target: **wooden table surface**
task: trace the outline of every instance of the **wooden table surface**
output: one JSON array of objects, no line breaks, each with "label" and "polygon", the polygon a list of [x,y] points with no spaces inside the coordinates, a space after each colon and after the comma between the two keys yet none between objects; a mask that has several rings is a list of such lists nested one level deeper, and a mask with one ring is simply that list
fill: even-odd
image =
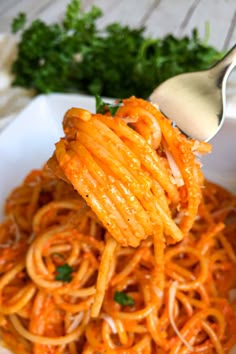
[{"label": "wooden table surface", "polygon": [[[82,10],[88,10],[92,5],[96,5],[103,10],[103,17],[97,21],[100,28],[104,27],[106,24],[117,21],[132,27],[146,26],[147,35],[156,36],[162,36],[169,33],[179,36],[190,34],[193,28],[196,26],[202,39],[205,35],[206,23],[210,28],[210,32],[209,43],[220,49],[228,49],[236,43],[236,0],[82,0]],[[69,0],[0,0],[0,32],[6,32],[10,31],[10,24],[13,17],[20,12],[27,12],[29,21],[39,17],[49,23],[57,21],[62,18],[64,12]]]}]

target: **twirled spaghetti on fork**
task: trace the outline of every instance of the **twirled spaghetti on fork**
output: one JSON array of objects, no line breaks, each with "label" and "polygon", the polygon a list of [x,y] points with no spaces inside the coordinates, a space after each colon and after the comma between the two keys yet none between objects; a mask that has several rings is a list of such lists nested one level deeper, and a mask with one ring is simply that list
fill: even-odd
[{"label": "twirled spaghetti on fork", "polygon": [[113,116],[107,106],[104,114],[94,114],[79,108],[72,108],[65,115],[63,123],[65,135],[56,145],[54,155],[42,170],[30,173],[21,186],[14,190],[6,202],[6,218],[0,229],[1,245],[0,254],[1,330],[4,340],[13,351],[24,353],[71,353],[172,353],[227,353],[236,342],[235,300],[229,298],[236,286],[235,197],[221,188],[204,180],[197,155],[211,151],[209,144],[188,139],[149,102],[131,96],[120,104]]}]

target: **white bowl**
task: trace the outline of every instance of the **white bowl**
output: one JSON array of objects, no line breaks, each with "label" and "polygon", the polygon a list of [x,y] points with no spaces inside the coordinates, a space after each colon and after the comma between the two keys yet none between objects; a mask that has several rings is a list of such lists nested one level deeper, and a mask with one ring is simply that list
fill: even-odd
[{"label": "white bowl", "polygon": [[[82,107],[92,111],[96,110],[94,98],[86,96],[78,95],[50,94],[52,95],[42,95],[33,100],[5,130],[0,135],[0,219],[3,219],[3,208],[5,199],[13,188],[19,184],[29,171],[35,168],[40,168],[43,164],[51,155],[54,149],[54,144],[63,133],[61,123],[65,111],[73,106]],[[209,155],[203,158],[204,172],[207,178],[224,186],[234,192],[236,192],[236,119],[232,118],[227,118],[222,129],[211,142],[213,145],[213,152]],[[10,353],[7,349],[0,348],[0,353],[5,354]],[[236,114],[236,110],[233,109],[230,113],[232,117]],[[231,351],[232,354],[236,351]]]},{"label": "white bowl", "polygon": [[[82,107],[92,111],[95,111],[95,101],[93,97],[88,96],[64,94],[51,94],[38,96],[25,108],[13,122],[8,125],[0,135],[0,220],[3,216],[3,208],[5,199],[13,188],[19,184],[29,171],[35,168],[40,168],[43,164],[51,155],[54,149],[54,144],[63,134],[61,122],[65,111],[73,106]],[[204,172],[207,178],[222,185],[235,192],[236,192],[236,119],[232,118],[227,118],[221,130],[212,141],[213,147],[213,152],[208,156],[203,158]],[[236,107],[231,105],[230,116],[236,116]]]},{"label": "white bowl", "polygon": [[203,165],[203,170],[206,177],[207,178],[225,187],[235,193],[236,193],[236,118],[226,118],[222,128],[217,134],[210,142],[212,145],[212,153],[206,156],[202,159]]}]

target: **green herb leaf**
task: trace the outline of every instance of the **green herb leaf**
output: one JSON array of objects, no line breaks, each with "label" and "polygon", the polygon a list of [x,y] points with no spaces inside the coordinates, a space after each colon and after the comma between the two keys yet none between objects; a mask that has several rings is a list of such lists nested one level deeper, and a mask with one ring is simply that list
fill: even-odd
[{"label": "green herb leaf", "polygon": [[121,105],[121,103],[117,103],[119,104],[110,105],[109,103],[108,108],[112,116],[116,116],[115,115],[117,111]]},{"label": "green herb leaf", "polygon": [[[60,92],[81,92],[108,97],[118,97],[122,98],[132,96],[147,98],[156,86],[167,79],[178,74],[206,69],[212,65],[225,54],[206,44],[206,38],[202,41],[196,28],[191,35],[179,38],[170,34],[162,38],[154,38],[146,37],[144,28],[131,29],[116,22],[100,30],[97,27],[96,22],[103,12],[98,8],[93,6],[89,12],[81,12],[81,0],[71,0],[68,5],[62,22],[53,24],[47,24],[40,20],[35,20],[28,26],[21,31],[21,36],[18,46],[18,55],[12,66],[14,77],[13,85],[21,86],[35,89],[37,93]],[[25,15],[21,14],[13,21],[12,28],[14,32],[22,28],[25,22]],[[113,116],[117,107],[107,105]],[[126,53],[124,54],[121,61],[121,53]]]},{"label": "green herb leaf", "polygon": [[102,96],[96,95],[95,95],[96,105],[96,113],[104,114],[107,111],[105,101],[104,103],[101,97]]},{"label": "green herb leaf", "polygon": [[26,14],[21,12],[21,13],[17,14],[19,15],[13,19],[11,26],[12,32],[15,33],[22,29],[24,26],[26,22]]},{"label": "green herb leaf", "polygon": [[114,301],[115,301],[122,306],[133,306],[135,304],[134,299],[125,293],[123,292],[116,291],[114,295]]},{"label": "green herb leaf", "polygon": [[69,266],[66,262],[65,264],[56,268],[56,273],[55,280],[66,282],[70,282],[72,279],[72,274],[73,270],[71,266]]},{"label": "green herb leaf", "polygon": [[110,111],[111,115],[114,117],[119,107],[121,106],[122,102],[123,101],[118,101],[118,103],[110,103],[104,102],[100,96],[98,95],[95,96],[96,104],[96,113],[104,114]]},{"label": "green herb leaf", "polygon": [[68,5],[66,10],[65,17],[63,23],[64,27],[67,29],[73,29],[76,24],[78,15],[80,11],[81,5],[80,0],[72,0]]}]

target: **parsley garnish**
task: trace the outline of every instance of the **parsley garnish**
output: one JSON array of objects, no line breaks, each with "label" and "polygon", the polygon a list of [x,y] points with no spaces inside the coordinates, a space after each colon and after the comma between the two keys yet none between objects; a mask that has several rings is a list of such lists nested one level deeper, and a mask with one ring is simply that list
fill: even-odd
[{"label": "parsley garnish", "polygon": [[135,302],[134,303],[134,299],[125,293],[123,292],[116,291],[114,295],[114,301],[115,301],[122,306],[133,306]]},{"label": "parsley garnish", "polygon": [[73,270],[71,266],[69,266],[66,262],[65,264],[61,266],[57,266],[56,271],[55,281],[56,280],[66,282],[70,282],[72,279],[72,274]]},{"label": "parsley garnish", "polygon": [[96,113],[105,114],[103,113],[107,112],[107,104],[104,102],[103,102],[102,98],[98,95],[95,96],[96,104]]},{"label": "parsley garnish", "polygon": [[15,33],[21,30],[24,26],[26,22],[26,14],[21,12],[20,12],[17,17],[14,18],[11,25],[12,32]]},{"label": "parsley garnish", "polygon": [[170,34],[162,38],[147,38],[145,32],[145,28],[132,29],[117,23],[112,24],[100,30],[97,27],[96,21],[102,14],[101,9],[94,7],[84,14],[81,10],[81,0],[70,0],[64,18],[61,23],[48,24],[38,19],[33,21],[30,25],[23,28],[26,16],[22,13],[12,21],[12,30],[15,32],[22,29],[18,46],[18,55],[12,66],[14,77],[14,85],[33,88],[38,92],[81,92],[108,97],[128,97],[132,95],[139,97],[147,98],[156,86],[168,78],[181,73],[206,69],[223,56],[223,53],[208,45],[199,38],[198,32],[195,28],[190,35],[182,38],[178,38]]},{"label": "parsley garnish", "polygon": [[96,112],[102,114],[104,114],[108,112],[109,111],[113,117],[116,113],[118,109],[122,103],[122,101],[118,101],[118,103],[110,103],[104,102],[100,96],[98,95],[95,96],[96,102]]},{"label": "parsley garnish", "polygon": [[116,116],[115,115],[120,106],[120,104],[116,104],[112,105],[109,105],[108,108],[112,116]]}]

